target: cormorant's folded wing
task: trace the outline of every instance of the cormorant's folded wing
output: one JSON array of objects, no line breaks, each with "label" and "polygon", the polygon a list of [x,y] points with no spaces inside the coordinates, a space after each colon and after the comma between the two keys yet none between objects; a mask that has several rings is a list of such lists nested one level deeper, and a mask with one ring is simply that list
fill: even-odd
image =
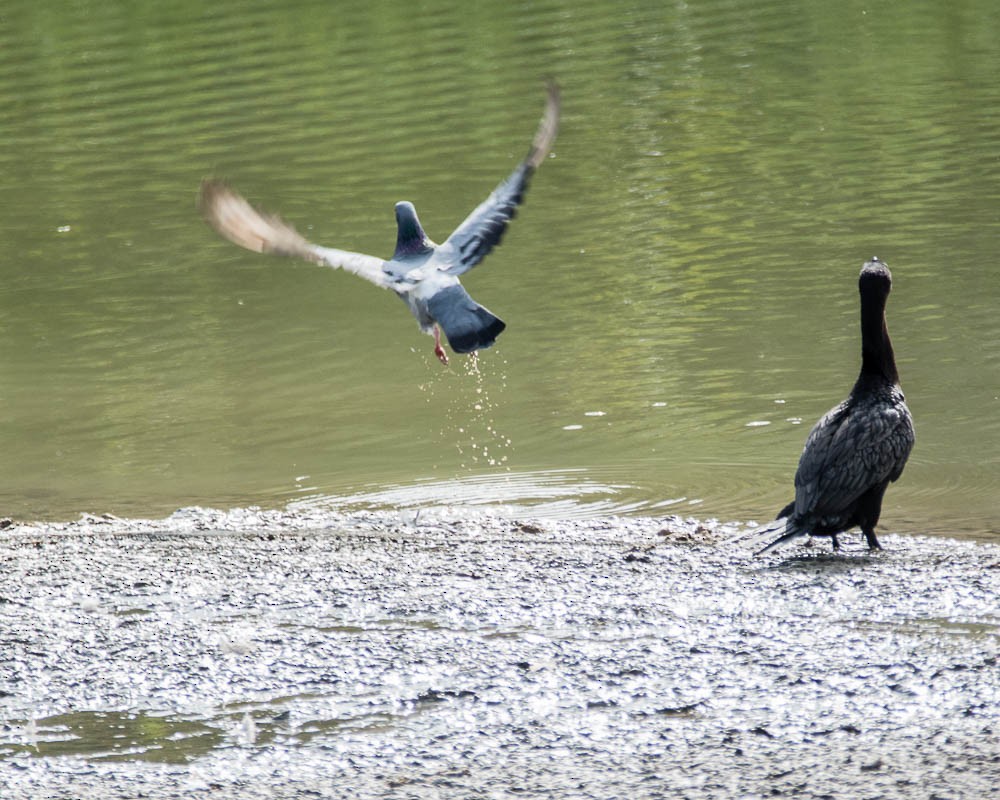
[{"label": "cormorant's folded wing", "polygon": [[848,508],[865,492],[884,481],[897,478],[912,446],[912,425],[907,417],[900,414],[869,413],[849,400],[829,411],[817,424],[807,439],[795,478],[796,492],[795,513],[800,516],[813,515],[821,517],[841,513]]}]

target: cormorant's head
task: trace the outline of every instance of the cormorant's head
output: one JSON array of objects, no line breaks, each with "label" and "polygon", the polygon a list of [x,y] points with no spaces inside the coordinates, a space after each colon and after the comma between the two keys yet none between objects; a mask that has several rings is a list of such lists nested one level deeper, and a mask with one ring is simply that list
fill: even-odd
[{"label": "cormorant's head", "polygon": [[862,294],[877,294],[888,295],[891,288],[891,274],[887,264],[876,256],[864,264],[859,277],[859,289]]},{"label": "cormorant's head", "polygon": [[393,258],[410,257],[430,252],[433,248],[433,244],[424,232],[412,203],[406,201],[402,201],[395,204],[395,213],[398,227],[396,248]]}]

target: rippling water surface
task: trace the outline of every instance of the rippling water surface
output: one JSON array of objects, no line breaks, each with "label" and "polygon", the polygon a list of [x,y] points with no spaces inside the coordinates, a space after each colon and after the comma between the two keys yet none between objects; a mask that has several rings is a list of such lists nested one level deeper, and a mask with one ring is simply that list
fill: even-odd
[{"label": "rippling water surface", "polygon": [[[767,3],[438,3],[316,4],[290,11],[264,3],[165,3],[143,13],[115,4],[11,1],[0,23],[0,228],[6,245],[0,263],[0,511],[22,519],[66,519],[85,511],[156,515],[184,506],[380,505],[410,508],[451,502],[533,505],[560,515],[660,509],[733,519],[763,518],[789,499],[797,456],[810,425],[850,389],[859,363],[856,276],[862,261],[876,253],[894,268],[888,319],[918,433],[917,449],[882,513],[890,531],[957,533],[996,539],[1000,470],[1000,282],[996,269],[1000,164],[1000,17],[993,2],[883,4]],[[561,135],[502,246],[464,281],[472,294],[509,323],[496,348],[443,370],[399,301],[345,274],[243,252],[220,240],[196,217],[193,200],[201,177],[218,174],[322,243],[387,256],[394,243],[393,202],[412,199],[432,237],[441,240],[522,156],[542,109],[542,78],[552,74],[564,87]]]}]

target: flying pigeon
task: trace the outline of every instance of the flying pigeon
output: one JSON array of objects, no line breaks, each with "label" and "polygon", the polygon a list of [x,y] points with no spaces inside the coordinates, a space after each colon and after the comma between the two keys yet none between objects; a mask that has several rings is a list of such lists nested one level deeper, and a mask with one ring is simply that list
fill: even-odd
[{"label": "flying pigeon", "polygon": [[443,364],[449,363],[439,337],[442,329],[453,352],[467,353],[492,346],[506,324],[470,297],[458,277],[481,262],[500,241],[528,187],[531,176],[547,156],[556,137],[560,108],[559,88],[553,81],[547,85],[547,104],[529,152],[511,174],[439,245],[430,240],[422,227],[412,203],[403,201],[394,205],[398,231],[395,252],[390,260],[312,244],[279,217],[259,212],[223,181],[208,178],[202,182],[198,205],[206,221],[225,238],[251,251],[295,257],[358,275],[380,287],[393,290],[408,305],[422,331],[435,337],[434,353]]}]

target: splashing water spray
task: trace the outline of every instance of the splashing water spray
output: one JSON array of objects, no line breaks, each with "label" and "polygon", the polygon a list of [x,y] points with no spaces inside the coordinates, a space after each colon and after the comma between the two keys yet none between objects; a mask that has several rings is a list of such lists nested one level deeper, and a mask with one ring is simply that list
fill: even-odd
[{"label": "splashing water spray", "polygon": [[[493,416],[496,405],[490,398],[487,385],[490,378],[479,357],[475,353],[461,360],[461,372],[435,373],[439,380],[450,381],[447,390],[448,413],[442,416],[445,422],[439,433],[440,438],[454,443],[458,453],[462,457],[461,470],[471,470],[478,466],[502,467],[509,471],[508,461],[512,440],[497,429]],[[435,391],[438,381],[422,384],[421,389],[428,392],[427,403],[436,402]],[[497,377],[501,390],[506,386],[506,376],[501,372]],[[501,368],[506,366],[506,361],[501,361]],[[453,379],[458,385],[450,384]]]}]

